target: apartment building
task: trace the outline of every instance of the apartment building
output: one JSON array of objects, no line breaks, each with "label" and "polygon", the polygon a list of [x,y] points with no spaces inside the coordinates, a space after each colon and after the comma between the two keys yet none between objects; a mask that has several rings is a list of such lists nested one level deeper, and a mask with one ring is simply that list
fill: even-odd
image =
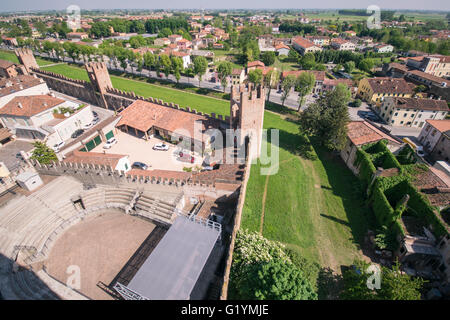
[{"label": "apartment building", "polygon": [[300,53],[303,55],[310,52],[313,53],[317,51],[322,51],[322,49],[320,46],[316,45],[312,42],[302,37],[295,37],[292,42],[294,49],[295,49]]},{"label": "apartment building", "polygon": [[434,160],[443,160],[448,162],[450,159],[450,120],[426,120],[426,123],[421,132],[418,138],[427,153],[429,153]]},{"label": "apartment building", "polygon": [[376,78],[365,78],[360,81],[358,87],[357,96],[364,100],[370,104],[374,104],[377,106],[381,105],[385,97],[402,97],[407,98],[411,97],[414,93],[413,89],[414,85],[410,84],[403,79],[390,78],[386,77],[380,77]]},{"label": "apartment building", "polygon": [[446,101],[429,99],[413,98],[408,98],[388,97],[384,99],[382,106],[376,109],[379,114],[389,125],[422,128],[424,125],[426,120],[441,120],[445,118],[449,110]]}]

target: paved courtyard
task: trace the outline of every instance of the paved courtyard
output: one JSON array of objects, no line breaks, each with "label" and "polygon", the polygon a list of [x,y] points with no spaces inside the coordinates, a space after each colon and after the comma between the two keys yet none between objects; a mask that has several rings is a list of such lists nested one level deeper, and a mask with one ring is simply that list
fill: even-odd
[{"label": "paved courtyard", "polygon": [[183,167],[189,167],[202,166],[203,158],[197,154],[194,154],[195,162],[191,163],[185,160],[181,161],[178,156],[179,148],[174,145],[166,143],[169,147],[169,151],[162,151],[152,150],[153,146],[164,141],[154,137],[147,141],[143,138],[139,138],[118,130],[114,137],[118,140],[118,143],[114,145],[109,149],[103,149],[104,143],[93,149],[92,152],[102,152],[114,154],[122,154],[129,155],[130,163],[138,161],[152,166],[147,170],[155,169],[162,170],[183,171]]}]

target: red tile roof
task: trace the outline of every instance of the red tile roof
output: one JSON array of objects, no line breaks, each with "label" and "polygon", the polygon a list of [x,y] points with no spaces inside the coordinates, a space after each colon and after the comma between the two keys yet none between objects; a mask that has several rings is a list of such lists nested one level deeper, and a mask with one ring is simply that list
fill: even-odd
[{"label": "red tile roof", "polygon": [[19,75],[12,78],[8,78],[0,79],[0,97],[2,97],[18,91],[30,88],[38,85],[44,82],[43,80],[29,75]]},{"label": "red tile roof", "polygon": [[397,97],[393,98],[394,102],[396,108],[407,109],[429,110],[436,111],[449,111],[449,108],[445,100],[424,99],[418,98],[404,98]]},{"label": "red tile roof", "polygon": [[379,140],[386,139],[390,141],[399,144],[401,143],[384,133],[369,123],[365,121],[352,121],[347,124],[348,131],[347,135],[353,144],[357,146],[379,141]]},{"label": "red tile roof", "polygon": [[449,131],[450,131],[450,120],[426,120],[426,122],[433,126],[436,129],[442,133]]},{"label": "red tile roof", "polygon": [[16,97],[7,103],[4,107],[0,109],[0,114],[30,117],[37,114],[54,107],[65,102],[64,100],[47,95],[36,95],[34,96],[22,96]]},{"label": "red tile roof", "polygon": [[307,48],[311,47],[316,46],[314,43],[302,37],[297,37],[292,40],[296,43],[303,48]]},{"label": "red tile roof", "polygon": [[116,154],[105,153],[91,152],[84,152],[75,150],[67,157],[62,162],[78,163],[110,166],[115,169],[120,159],[124,158],[129,156],[128,155]]},{"label": "red tile roof", "polygon": [[284,78],[290,75],[294,75],[296,77],[300,75],[301,73],[308,72],[313,73],[316,79],[316,81],[324,81],[325,79],[325,71],[309,70],[295,70],[291,71],[283,71],[282,74],[282,78]]},{"label": "red tile roof", "polygon": [[255,60],[257,61],[248,62],[247,68],[248,66],[248,68],[258,66],[263,67],[266,65],[261,61]]},{"label": "red tile roof", "polygon": [[195,137],[194,132],[194,124],[198,121],[202,121],[200,128],[202,131],[207,129],[208,122],[210,119],[205,116],[192,113],[156,104],[141,100],[137,100],[120,113],[121,118],[117,125],[118,127],[124,125],[146,132],[154,126],[173,132],[178,129],[182,129],[187,130],[190,134],[192,139]]},{"label": "red tile roof", "polygon": [[384,93],[391,94],[389,93],[404,94],[412,94],[413,91],[410,85],[403,79],[397,79],[386,77],[379,77],[377,78],[372,78],[367,80],[372,89],[374,93]]}]

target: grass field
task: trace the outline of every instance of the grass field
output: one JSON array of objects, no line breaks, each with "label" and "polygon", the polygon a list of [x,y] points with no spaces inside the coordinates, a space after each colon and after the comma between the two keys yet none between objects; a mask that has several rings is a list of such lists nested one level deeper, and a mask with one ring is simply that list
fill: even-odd
[{"label": "grass field", "polygon": [[[280,129],[280,166],[277,174],[269,176],[261,175],[259,163],[252,166],[244,208],[241,227],[254,231],[262,231],[263,235],[269,239],[280,241],[309,259],[317,262],[324,267],[330,267],[337,271],[341,265],[348,265],[357,257],[362,257],[358,246],[368,226],[365,216],[365,206],[357,190],[358,181],[337,156],[332,156],[316,144],[310,144],[308,140],[298,133],[298,124],[284,120],[277,115],[266,112],[264,127]],[[314,159],[310,160],[301,156],[308,148]],[[262,222],[262,212],[264,212],[264,218]]]},{"label": "grass field", "polygon": [[[6,51],[0,50],[0,59],[10,61],[14,63],[19,63],[19,61],[17,57],[14,53]],[[36,60],[39,66],[43,66],[54,63],[49,61],[48,61],[38,58],[36,58]]]},{"label": "grass field", "polygon": [[[111,75],[111,80],[114,88],[124,91],[133,91],[138,95],[146,97],[152,97],[161,99],[167,102],[172,102],[184,107],[188,106],[199,111],[210,113],[215,112],[216,114],[229,115],[229,102],[225,100],[206,96],[165,87],[122,77]],[[54,72],[65,76],[74,79],[89,81],[87,73],[83,68],[71,66],[64,64],[59,65],[44,67],[43,70]]]}]

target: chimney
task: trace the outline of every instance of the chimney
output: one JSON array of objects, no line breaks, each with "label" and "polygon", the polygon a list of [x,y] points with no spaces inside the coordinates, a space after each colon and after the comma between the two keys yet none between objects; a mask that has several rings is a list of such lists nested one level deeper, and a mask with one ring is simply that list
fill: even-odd
[{"label": "chimney", "polygon": [[22,109],[23,107],[20,101],[18,104],[18,107]]}]

